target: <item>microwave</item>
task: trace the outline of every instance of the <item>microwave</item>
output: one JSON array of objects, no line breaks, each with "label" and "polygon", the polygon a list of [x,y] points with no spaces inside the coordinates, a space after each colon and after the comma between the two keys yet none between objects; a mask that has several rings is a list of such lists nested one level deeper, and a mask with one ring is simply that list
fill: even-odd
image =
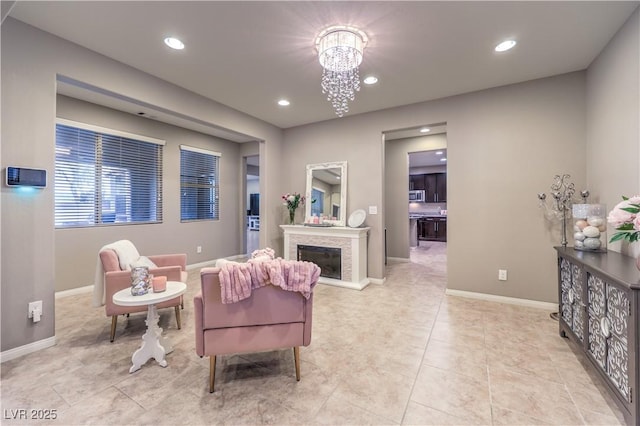
[{"label": "microwave", "polygon": [[425,202],[425,191],[423,190],[410,190],[409,193],[409,202]]}]

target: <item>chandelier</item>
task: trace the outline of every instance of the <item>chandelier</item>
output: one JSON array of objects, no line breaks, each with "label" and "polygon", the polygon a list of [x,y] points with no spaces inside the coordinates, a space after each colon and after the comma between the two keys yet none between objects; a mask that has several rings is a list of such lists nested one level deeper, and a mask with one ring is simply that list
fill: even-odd
[{"label": "chandelier", "polygon": [[319,61],[323,68],[323,72],[321,85],[323,94],[327,94],[327,100],[331,102],[336,114],[341,118],[349,109],[348,102],[355,100],[355,92],[360,90],[359,72],[358,67],[363,59],[363,51],[367,41],[367,35],[355,28],[344,26],[334,26],[326,29],[320,33],[316,40],[316,47],[318,51]]}]

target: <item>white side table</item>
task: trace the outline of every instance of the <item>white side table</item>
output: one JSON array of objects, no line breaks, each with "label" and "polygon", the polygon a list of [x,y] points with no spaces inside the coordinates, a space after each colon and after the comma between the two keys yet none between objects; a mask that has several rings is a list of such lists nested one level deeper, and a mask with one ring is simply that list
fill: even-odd
[{"label": "white side table", "polygon": [[165,355],[172,352],[173,348],[166,338],[162,336],[162,329],[158,324],[159,316],[156,308],[156,304],[172,299],[181,295],[186,291],[186,284],[181,282],[173,281],[168,281],[166,287],[166,291],[158,293],[150,292],[140,296],[132,296],[130,288],[123,289],[113,295],[113,301],[116,305],[127,306],[139,306],[148,305],[146,324],[148,328],[142,338],[143,344],[132,356],[132,366],[128,372],[132,373],[136,371],[151,358],[154,358],[160,366],[166,367],[167,363],[165,359]]}]

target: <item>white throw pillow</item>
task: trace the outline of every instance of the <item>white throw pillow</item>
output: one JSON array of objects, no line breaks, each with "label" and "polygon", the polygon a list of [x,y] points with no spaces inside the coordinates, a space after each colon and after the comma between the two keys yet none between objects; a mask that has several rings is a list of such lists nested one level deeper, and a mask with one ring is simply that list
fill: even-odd
[{"label": "white throw pillow", "polygon": [[147,267],[150,269],[154,269],[158,266],[147,257],[145,256],[141,256],[134,262],[130,264],[131,268],[140,267]]},{"label": "white throw pillow", "polygon": [[130,264],[134,262],[139,259],[140,255],[136,248],[131,241],[127,240],[120,240],[106,247],[112,248],[117,253],[119,260],[121,270],[129,270]]}]

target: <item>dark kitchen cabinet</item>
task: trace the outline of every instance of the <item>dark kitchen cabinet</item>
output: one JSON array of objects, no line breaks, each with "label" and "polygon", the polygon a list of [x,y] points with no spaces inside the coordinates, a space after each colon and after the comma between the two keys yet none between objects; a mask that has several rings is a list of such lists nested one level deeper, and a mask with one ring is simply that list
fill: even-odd
[{"label": "dark kitchen cabinet", "polygon": [[425,178],[426,202],[446,202],[447,195],[446,184],[446,173],[433,173],[424,175]]},{"label": "dark kitchen cabinet", "polygon": [[426,175],[422,174],[418,174],[420,175],[410,175],[409,178],[409,190],[424,190],[426,189],[425,178]]},{"label": "dark kitchen cabinet", "polygon": [[429,241],[441,241],[446,242],[446,226],[447,222],[446,217],[427,217],[418,219],[417,226],[418,240]]}]

